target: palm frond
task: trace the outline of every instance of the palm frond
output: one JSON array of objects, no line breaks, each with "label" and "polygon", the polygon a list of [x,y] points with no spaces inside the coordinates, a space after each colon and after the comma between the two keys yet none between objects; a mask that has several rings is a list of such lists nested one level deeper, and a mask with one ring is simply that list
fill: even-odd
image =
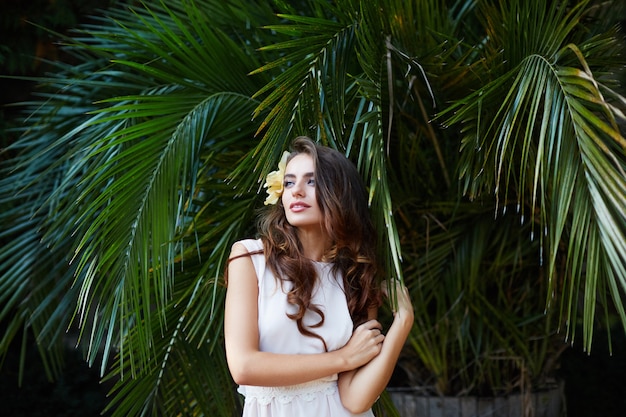
[{"label": "palm frond", "polygon": [[34,333],[51,378],[62,368],[60,349],[66,330],[78,331],[88,359],[116,382],[110,407],[116,415],[231,415],[241,404],[227,372],[222,346],[223,272],[233,240],[254,234],[253,218],[262,201],[260,183],[294,135],[306,134],[345,153],[357,166],[366,181],[386,274],[404,279],[415,299],[417,325],[408,343],[429,371],[427,381],[439,393],[506,391],[540,381],[551,356],[560,353],[554,334],[564,330],[573,340],[581,318],[585,348],[591,349],[592,328],[617,316],[626,327],[623,299],[626,292],[625,141],[622,131],[626,104],[620,85],[624,56],[618,28],[602,24],[608,8],[598,2],[484,1],[347,1],[182,0],[117,6],[62,40],[73,65],[56,63],[58,71],[37,80],[42,84],[32,101],[22,104],[28,115],[20,139],[8,150],[15,156],[0,165],[0,318],[7,323],[0,350]]},{"label": "palm frond", "polygon": [[[578,47],[567,43],[567,36],[581,18],[581,11],[575,7],[566,19],[555,16],[555,21],[564,22],[557,29],[541,31],[552,36],[546,42],[552,48],[539,50],[552,55],[533,54],[521,61],[516,68],[500,76],[478,92],[461,101],[463,108],[453,107],[460,112],[449,121],[472,120],[477,115],[475,124],[467,130],[464,141],[480,143],[477,147],[486,151],[486,155],[475,169],[466,171],[465,178],[488,188],[493,186],[503,200],[532,201],[530,216],[539,216],[539,226],[535,235],[544,242],[551,283],[547,296],[548,307],[560,291],[556,287],[558,281],[566,277],[556,275],[561,243],[565,240],[568,246],[567,276],[585,277],[585,288],[595,296],[585,295],[584,344],[590,350],[595,308],[589,301],[608,290],[615,301],[623,296],[624,283],[621,274],[623,262],[621,252],[626,223],[623,213],[614,209],[626,203],[623,147],[625,143],[615,118],[622,113],[616,110],[625,99],[604,85],[593,73],[584,56],[585,45]],[[570,324],[576,315],[576,302],[578,283],[574,281],[567,294],[561,301],[570,306],[565,310],[565,318]],[[615,273],[593,273],[601,262],[606,262]],[[613,40],[592,40],[594,49],[603,43],[604,48],[612,48]],[[494,158],[496,169],[490,172],[482,171],[490,158]],[[470,195],[480,195],[480,190],[473,185]],[[505,100],[497,103],[503,89],[507,92]],[[606,102],[605,94],[620,101]],[[621,303],[617,303],[620,316],[624,318]],[[570,326],[569,331],[572,337],[576,326]],[[497,116],[486,116],[493,110]]]},{"label": "palm frond", "polygon": [[[193,344],[190,337],[185,330],[193,316],[193,303],[200,302],[200,299],[213,284],[210,279],[198,279],[195,268],[193,273],[179,274],[173,291],[174,295],[165,311],[167,315],[166,321],[172,324],[165,329],[157,325],[151,329],[154,334],[154,353],[140,370],[133,368],[134,357],[141,355],[141,345],[145,339],[133,328],[127,337],[127,348],[121,350],[107,379],[115,381],[112,393],[115,394],[107,409],[113,410],[113,416],[142,415],[169,415],[182,413],[186,415],[229,415],[240,406],[226,366],[220,328],[222,323],[214,324],[207,322],[203,324],[213,327],[214,342],[199,345]],[[188,290],[195,287],[193,292]]]}]

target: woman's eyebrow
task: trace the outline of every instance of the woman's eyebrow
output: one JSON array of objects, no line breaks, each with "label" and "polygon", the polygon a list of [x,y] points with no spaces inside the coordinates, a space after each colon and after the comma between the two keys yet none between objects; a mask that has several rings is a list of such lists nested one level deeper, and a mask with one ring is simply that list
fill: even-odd
[{"label": "woman's eyebrow", "polygon": [[[310,178],[310,177],[314,177],[314,172],[309,172],[304,174],[303,173],[303,177]],[[296,178],[296,175],[291,173],[287,173],[283,176],[286,178],[288,177],[291,178]]]}]

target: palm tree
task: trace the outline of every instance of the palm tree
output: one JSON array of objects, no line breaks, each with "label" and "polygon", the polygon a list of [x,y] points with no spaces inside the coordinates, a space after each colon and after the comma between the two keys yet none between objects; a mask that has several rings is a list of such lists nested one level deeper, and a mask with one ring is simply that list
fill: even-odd
[{"label": "palm tree", "polygon": [[320,0],[183,0],[136,5],[123,2],[64,41],[74,64],[58,63],[58,71],[42,80],[38,95],[29,103],[21,139],[11,146],[12,157],[1,167],[0,319],[7,324],[0,347],[4,353],[19,333],[34,335],[51,376],[63,366],[59,354],[67,328],[77,332],[87,360],[116,384],[110,406],[116,416],[153,415],[230,415],[241,405],[225,366],[221,332],[224,288],[221,276],[232,242],[253,232],[255,211],[262,206],[261,183],[293,136],[307,134],[353,158],[367,182],[387,275],[403,278],[414,296],[417,318],[406,352],[420,368],[411,375],[440,393],[499,392],[541,383],[567,340],[572,341],[581,325],[585,349],[591,349],[594,328],[617,317],[625,329],[626,191],[624,138],[620,130],[626,99],[619,92],[624,48],[618,30],[605,24],[619,14],[600,1],[490,1]]}]

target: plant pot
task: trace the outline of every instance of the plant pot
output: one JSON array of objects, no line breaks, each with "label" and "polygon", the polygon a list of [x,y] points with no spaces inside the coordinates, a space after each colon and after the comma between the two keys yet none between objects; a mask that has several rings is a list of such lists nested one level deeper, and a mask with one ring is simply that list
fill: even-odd
[{"label": "plant pot", "polygon": [[388,392],[401,417],[560,417],[564,402],[564,384],[560,383],[549,389],[525,394],[516,394],[500,397],[476,397],[468,396],[452,397],[432,396],[424,395],[420,388],[387,388]]}]

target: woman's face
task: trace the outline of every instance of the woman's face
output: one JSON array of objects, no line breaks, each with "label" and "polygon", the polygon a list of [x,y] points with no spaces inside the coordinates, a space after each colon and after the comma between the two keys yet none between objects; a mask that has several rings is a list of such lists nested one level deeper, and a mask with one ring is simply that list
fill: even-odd
[{"label": "woman's face", "polygon": [[322,224],[322,214],[316,198],[315,168],[313,159],[307,154],[298,154],[290,160],[286,167],[284,179],[284,190],[282,196],[282,200],[287,220],[292,226],[302,229],[309,228],[320,228]]}]

